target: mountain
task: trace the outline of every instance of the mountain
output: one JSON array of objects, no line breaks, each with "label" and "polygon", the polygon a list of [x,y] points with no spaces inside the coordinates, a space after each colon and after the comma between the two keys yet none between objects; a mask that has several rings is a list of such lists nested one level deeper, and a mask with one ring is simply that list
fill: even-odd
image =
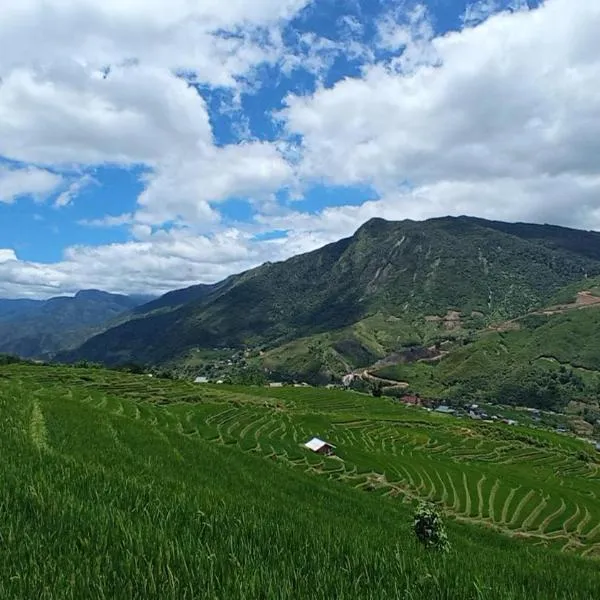
[{"label": "mountain", "polygon": [[82,290],[73,297],[57,297],[46,300],[0,300],[0,353],[12,353],[28,358],[48,357],[59,351],[77,346],[121,315],[148,301],[149,296],[128,296],[113,294],[97,290]]},{"label": "mountain", "polygon": [[29,315],[36,311],[44,302],[40,300],[26,299],[0,299],[0,323],[12,321]]},{"label": "mountain", "polygon": [[[467,217],[444,217],[421,222],[372,219],[361,227],[353,236],[283,262],[266,264],[211,286],[198,286],[172,293],[137,309],[134,318],[86,341],[80,348],[61,357],[67,360],[86,359],[113,364],[130,360],[150,364],[181,361],[194,349],[261,347],[277,366],[272,356],[298,344],[294,356],[305,353],[313,371],[327,369],[327,360],[332,359],[340,370],[359,365],[404,347],[477,330],[491,324],[519,316],[545,304],[566,285],[600,274],[600,234],[546,225],[502,223]],[[323,356],[314,361],[315,353]]]}]

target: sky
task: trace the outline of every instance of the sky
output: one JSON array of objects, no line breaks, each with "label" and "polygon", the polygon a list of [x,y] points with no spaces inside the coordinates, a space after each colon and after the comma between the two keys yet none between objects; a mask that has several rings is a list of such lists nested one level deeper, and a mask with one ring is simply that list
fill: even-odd
[{"label": "sky", "polygon": [[375,216],[396,220],[463,214],[503,220],[547,223],[600,230],[600,3],[596,0],[252,0],[0,0],[0,297],[48,297],[89,288],[125,293],[160,293],[198,283],[209,283],[268,261],[282,260],[352,234],[362,223]]}]

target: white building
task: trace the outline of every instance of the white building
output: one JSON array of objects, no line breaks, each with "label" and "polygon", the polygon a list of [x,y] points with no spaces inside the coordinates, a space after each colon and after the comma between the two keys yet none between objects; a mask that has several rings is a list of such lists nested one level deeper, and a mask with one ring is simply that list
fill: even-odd
[{"label": "white building", "polygon": [[311,450],[316,453],[329,455],[333,454],[335,450],[335,446],[316,437],[312,439],[303,445],[307,448]]}]

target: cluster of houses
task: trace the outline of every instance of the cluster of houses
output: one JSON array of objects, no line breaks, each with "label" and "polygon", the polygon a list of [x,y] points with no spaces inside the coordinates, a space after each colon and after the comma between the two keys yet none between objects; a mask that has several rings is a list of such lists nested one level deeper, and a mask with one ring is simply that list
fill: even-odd
[{"label": "cluster of houses", "polygon": [[[428,411],[453,416],[459,418],[468,418],[489,423],[499,422],[512,426],[520,425],[518,420],[504,417],[500,414],[490,414],[483,408],[476,404],[473,404],[462,407],[453,407],[439,403],[433,400],[424,399],[414,395],[406,395],[400,399],[400,402],[408,406],[416,406]],[[558,414],[551,411],[544,411],[533,408],[524,408],[523,410],[528,413],[528,419],[534,422],[529,424],[529,426],[536,428],[535,423],[542,423],[542,413],[556,417]],[[567,426],[563,424],[559,424],[553,427],[554,432],[561,434],[568,434],[569,430]],[[579,438],[595,445],[596,450],[600,451],[600,443],[590,439]]]},{"label": "cluster of houses", "polygon": [[461,418],[469,418],[475,420],[480,420],[486,422],[502,422],[508,425],[517,425],[518,421],[498,415],[490,415],[476,404],[472,404],[464,407],[453,407],[439,403],[433,400],[424,399],[414,395],[409,394],[402,397],[399,401],[408,406],[417,406],[430,412],[449,415]]},{"label": "cluster of houses", "polygon": [[[206,376],[199,376],[194,379],[194,383],[199,384],[208,384],[210,383],[223,384],[225,380],[219,379],[215,380],[210,378]],[[271,382],[266,384],[266,387],[273,388],[283,388],[286,384],[283,382]],[[309,383],[296,383],[290,384],[297,388],[302,387],[310,387]]]},{"label": "cluster of houses", "polygon": [[467,417],[474,420],[479,420],[490,423],[495,422],[502,422],[508,425],[517,425],[518,421],[497,415],[490,415],[476,404],[473,404],[464,408],[454,408],[444,405],[440,405],[434,409],[435,412],[460,417]]}]

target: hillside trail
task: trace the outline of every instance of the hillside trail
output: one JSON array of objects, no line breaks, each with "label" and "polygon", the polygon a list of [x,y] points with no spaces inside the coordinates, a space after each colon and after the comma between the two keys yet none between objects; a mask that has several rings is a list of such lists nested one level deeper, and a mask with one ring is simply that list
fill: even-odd
[{"label": "hillside trail", "polygon": [[373,368],[373,366],[366,369],[355,371],[353,374],[357,375],[363,379],[372,383],[378,383],[387,388],[403,389],[407,389],[409,387],[409,383],[407,382],[392,380],[380,377],[375,375],[369,370]]},{"label": "hillside trail", "polygon": [[[592,308],[596,308],[600,306],[600,297],[593,295],[591,291],[582,291],[577,293],[576,302],[569,304],[561,304],[550,306],[527,313],[526,317],[532,315],[545,316],[549,316],[567,313],[576,310],[583,310]],[[518,324],[525,316],[519,316],[513,319],[508,320],[498,324],[487,327],[485,331],[503,332],[513,329],[518,329]]]}]

